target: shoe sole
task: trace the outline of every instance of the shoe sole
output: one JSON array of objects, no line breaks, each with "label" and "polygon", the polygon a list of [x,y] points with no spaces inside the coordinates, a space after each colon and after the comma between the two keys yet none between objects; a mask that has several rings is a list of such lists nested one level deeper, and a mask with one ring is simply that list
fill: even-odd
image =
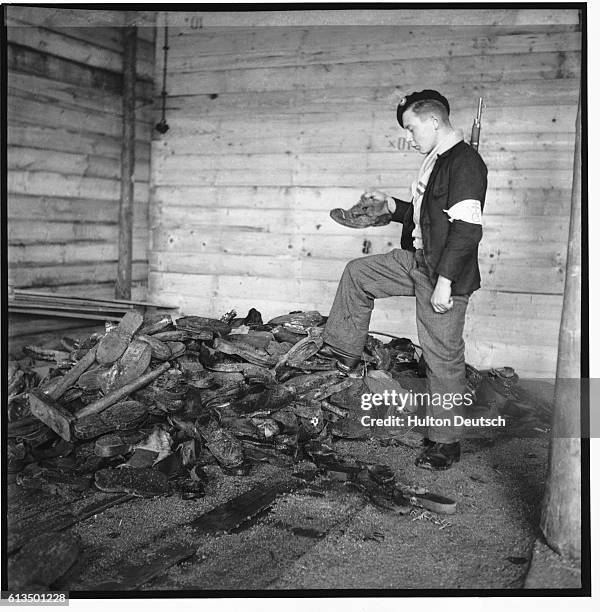
[{"label": "shoe sole", "polygon": [[456,501],[442,496],[430,493],[426,493],[424,494],[418,494],[410,496],[410,504],[441,514],[456,514]]},{"label": "shoe sole", "polygon": [[354,229],[363,229],[369,227],[376,227],[390,224],[391,219],[391,215],[380,215],[376,217],[367,217],[366,215],[364,220],[358,220],[355,218],[346,218],[346,214],[348,211],[338,208],[330,210],[330,218],[340,225]]}]

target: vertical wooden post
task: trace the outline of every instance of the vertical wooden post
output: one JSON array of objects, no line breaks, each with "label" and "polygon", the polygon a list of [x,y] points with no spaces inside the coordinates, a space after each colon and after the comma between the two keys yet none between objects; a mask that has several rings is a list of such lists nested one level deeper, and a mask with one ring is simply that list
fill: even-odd
[{"label": "vertical wooden post", "polygon": [[123,29],[123,103],[121,163],[121,187],[119,217],[118,262],[115,296],[118,299],[131,299],[133,210],[134,188],[135,150],[135,98],[137,27],[126,25]]},{"label": "vertical wooden post", "polygon": [[581,354],[581,138],[581,101],[580,97],[576,123],[576,135],[569,234],[566,267],[566,277],[560,330],[554,406],[553,427],[548,474],[540,526],[549,546],[560,554],[576,560],[581,559],[581,471],[580,456],[581,416],[580,412],[581,396],[579,381],[581,374],[580,364]]}]

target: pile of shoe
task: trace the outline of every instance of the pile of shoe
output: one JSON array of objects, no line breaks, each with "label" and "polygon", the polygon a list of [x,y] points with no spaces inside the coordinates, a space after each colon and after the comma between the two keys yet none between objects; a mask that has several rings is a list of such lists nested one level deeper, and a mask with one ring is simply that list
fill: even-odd
[{"label": "pile of shoe", "polygon": [[[27,347],[28,359],[10,363],[8,410],[8,478],[24,486],[75,496],[94,484],[100,490],[150,496],[177,491],[186,498],[202,495],[211,463],[229,475],[246,475],[254,462],[269,462],[285,466],[307,457],[306,445],[314,441],[328,445],[333,437],[363,439],[375,435],[372,429],[361,424],[361,396],[388,383],[410,391],[424,383],[424,368],[410,339],[395,339],[386,344],[370,335],[361,358],[367,375],[360,378],[345,377],[336,366],[336,360],[321,355],[324,317],[316,311],[289,313],[263,323],[260,313],[252,308],[246,317],[238,319],[233,311],[218,319],[128,312],[118,324],[107,323],[103,332],[78,341],[64,338],[58,348]],[[511,383],[507,368],[486,375],[503,380],[494,386],[504,392]],[[466,372],[473,388],[480,389],[485,378],[470,365]],[[498,399],[488,391],[481,394],[485,402]]]},{"label": "pile of shoe", "polygon": [[[286,466],[306,457],[304,446],[311,441],[331,442],[332,437],[366,437],[369,432],[357,423],[361,412],[357,399],[366,388],[363,379],[345,378],[336,367],[336,361],[318,354],[324,343],[321,335],[326,318],[316,311],[289,313],[263,323],[260,313],[252,308],[245,318],[237,318],[234,311],[217,320],[198,316],[173,317],[170,313],[146,314],[128,312],[118,324],[106,323],[104,331],[80,340],[63,339],[57,348],[26,346],[27,358],[10,364],[8,415],[8,460],[10,479],[23,486],[74,496],[93,485],[104,491],[151,495],[177,491],[187,497],[202,495],[207,476],[205,468],[212,463],[228,474],[246,475],[254,462],[270,462]],[[376,368],[391,367],[402,351],[370,336],[362,361]]]}]

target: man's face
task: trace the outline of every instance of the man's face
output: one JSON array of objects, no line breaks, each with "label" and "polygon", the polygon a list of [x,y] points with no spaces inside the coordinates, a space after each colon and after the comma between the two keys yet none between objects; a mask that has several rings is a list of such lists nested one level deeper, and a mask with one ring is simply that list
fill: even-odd
[{"label": "man's face", "polygon": [[438,132],[437,131],[437,124],[435,118],[427,115],[423,115],[423,120],[411,110],[408,110],[403,113],[402,118],[407,137],[407,142],[421,154],[428,155],[437,143]]}]

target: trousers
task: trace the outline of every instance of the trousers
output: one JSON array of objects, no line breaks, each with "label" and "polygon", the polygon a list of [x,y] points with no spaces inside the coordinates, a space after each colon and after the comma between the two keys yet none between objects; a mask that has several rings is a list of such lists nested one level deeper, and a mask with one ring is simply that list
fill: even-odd
[{"label": "trousers", "polygon": [[454,423],[454,417],[462,415],[465,402],[466,379],[463,332],[469,296],[452,296],[454,306],[445,313],[436,313],[430,302],[434,287],[430,279],[426,262],[421,249],[415,252],[401,249],[394,249],[388,253],[368,256],[350,261],[346,266],[339,283],[334,301],[323,334],[324,341],[333,347],[357,356],[361,354],[366,341],[375,299],[397,296],[416,296],[416,319],[419,342],[427,367],[427,382],[428,394],[425,399],[427,430],[427,437],[434,442],[452,443],[460,440],[462,427]]}]

